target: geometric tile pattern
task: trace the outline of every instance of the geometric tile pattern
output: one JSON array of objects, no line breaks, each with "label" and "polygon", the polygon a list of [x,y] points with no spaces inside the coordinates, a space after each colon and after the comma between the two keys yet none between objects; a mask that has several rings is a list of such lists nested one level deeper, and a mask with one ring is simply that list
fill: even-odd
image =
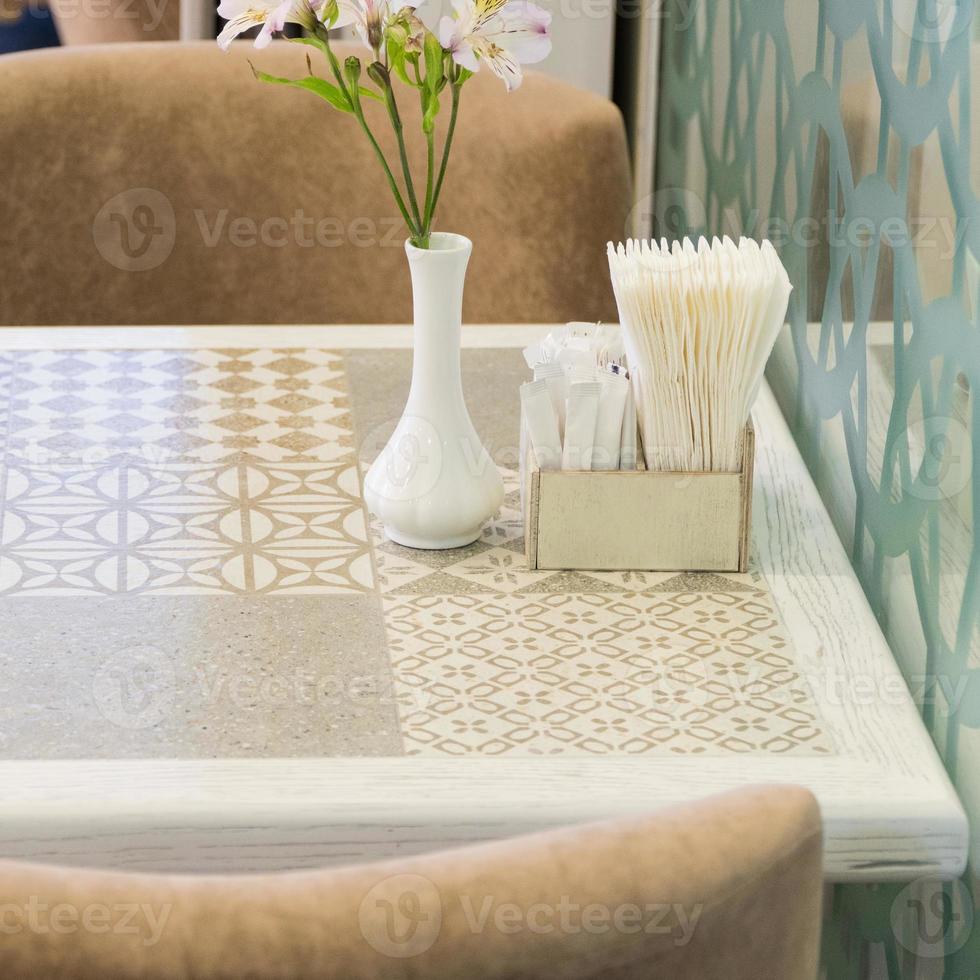
[{"label": "geometric tile pattern", "polygon": [[177,351],[36,351],[11,353],[0,362],[0,396],[5,396],[6,411],[0,423],[4,462],[0,477],[0,594],[66,595],[131,593],[332,595],[372,591],[374,584],[341,355],[331,351],[225,349]]},{"label": "geometric tile pattern", "polygon": [[229,464],[169,463],[154,467],[129,463],[85,468],[63,464],[42,467],[6,466],[5,500],[0,531],[0,593],[64,595],[128,593],[197,594],[334,594],[371,591],[373,580],[356,464],[349,461],[338,464],[289,463],[261,464],[243,461]]},{"label": "geometric tile pattern", "polygon": [[525,565],[516,475],[504,473],[508,491],[501,514],[474,545],[451,552],[416,552],[385,541],[380,526],[372,526],[395,688],[407,753],[450,756],[749,752],[823,754],[834,750],[795,666],[790,649],[764,583],[749,575],[678,575],[674,573],[586,573],[529,571]]},{"label": "geometric tile pattern", "polygon": [[227,349],[180,351],[90,351],[13,353],[6,452],[33,463],[70,462],[99,464],[122,457],[155,463],[182,461],[215,461],[246,457],[270,462],[337,459],[352,452],[352,440],[342,358],[337,352]]}]

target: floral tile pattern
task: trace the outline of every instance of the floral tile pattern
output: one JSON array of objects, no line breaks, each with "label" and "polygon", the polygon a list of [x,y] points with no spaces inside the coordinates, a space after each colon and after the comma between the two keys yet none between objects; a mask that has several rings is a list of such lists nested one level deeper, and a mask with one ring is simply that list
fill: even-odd
[{"label": "floral tile pattern", "polygon": [[793,661],[793,656],[765,585],[754,575],[531,571],[525,566],[517,473],[504,472],[507,495],[501,512],[476,544],[450,552],[428,553],[402,548],[385,540],[376,522],[372,532],[403,735],[408,754],[442,755],[708,753],[744,752],[822,754],[834,751]]},{"label": "floral tile pattern", "polygon": [[746,752],[814,754],[832,750],[763,593],[623,593],[595,594],[393,596],[384,598],[390,650],[408,753],[445,754],[670,753]]}]

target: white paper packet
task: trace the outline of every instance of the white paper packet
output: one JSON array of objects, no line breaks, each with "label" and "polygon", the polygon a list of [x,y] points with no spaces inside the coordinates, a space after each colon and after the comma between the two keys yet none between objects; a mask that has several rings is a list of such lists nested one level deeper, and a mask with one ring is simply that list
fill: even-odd
[{"label": "white paper packet", "polygon": [[597,381],[581,381],[571,383],[567,404],[565,432],[562,455],[562,470],[591,470],[599,403],[603,385]]},{"label": "white paper packet", "polygon": [[620,454],[620,470],[637,470],[638,447],[637,442],[637,417],[635,396],[631,382],[628,387],[624,408],[621,437]]},{"label": "white paper packet", "polygon": [[542,470],[560,470],[563,456],[561,439],[558,428],[558,423],[547,379],[524,383],[520,389],[524,425],[528,434],[538,467]]},{"label": "white paper packet", "polygon": [[523,352],[528,367],[533,370],[538,364],[559,361],[563,352],[572,351],[589,354],[587,359],[590,364],[602,366],[622,362],[624,355],[624,339],[620,326],[597,323],[581,322],[571,322],[552,330],[541,340],[527,347]]},{"label": "white paper packet", "polygon": [[623,376],[606,371],[600,373],[600,383],[602,387],[598,410],[591,469],[597,471],[619,470],[620,466],[621,442],[625,407],[630,386],[629,381]]},{"label": "white paper packet", "polygon": [[559,436],[563,436],[564,430],[566,401],[568,396],[568,383],[566,373],[560,364],[556,362],[548,362],[534,365],[534,381],[546,380],[558,422]]}]

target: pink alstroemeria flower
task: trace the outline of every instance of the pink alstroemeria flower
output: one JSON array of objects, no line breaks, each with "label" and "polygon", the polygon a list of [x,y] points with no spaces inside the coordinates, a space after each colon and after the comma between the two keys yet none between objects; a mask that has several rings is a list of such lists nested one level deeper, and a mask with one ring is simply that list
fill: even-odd
[{"label": "pink alstroemeria flower", "polygon": [[521,64],[531,64],[543,60],[551,51],[550,27],[552,15],[529,0],[454,0],[455,18],[443,17],[440,23],[439,35],[442,46],[451,53],[456,63],[474,73],[484,61],[492,71],[505,82],[508,92],[518,88],[522,81]]},{"label": "pink alstroemeria flower", "polygon": [[287,21],[312,31],[318,19],[310,0],[222,0],[216,11],[227,23],[217,38],[219,46],[226,52],[234,39],[246,31],[258,25],[262,28],[255,40],[255,47],[260,49],[267,46],[275,33],[282,31]]},{"label": "pink alstroemeria flower", "polygon": [[382,47],[389,23],[402,11],[406,9],[414,10],[422,0],[338,0],[339,18],[334,22],[333,27],[353,26],[362,42],[370,49],[377,51]]}]

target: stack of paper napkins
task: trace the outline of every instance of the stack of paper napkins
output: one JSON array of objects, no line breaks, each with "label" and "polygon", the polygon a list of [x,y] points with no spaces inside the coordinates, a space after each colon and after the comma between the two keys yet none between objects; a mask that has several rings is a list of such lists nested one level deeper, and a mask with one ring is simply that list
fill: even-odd
[{"label": "stack of paper napkins", "polygon": [[764,368],[784,321],[791,289],[789,278],[772,245],[743,238],[737,245],[728,239],[700,240],[696,246],[690,241],[630,241],[608,249],[610,267],[635,394],[647,469],[675,471],[739,471],[742,458],[742,436],[763,377]]},{"label": "stack of paper napkins", "polygon": [[588,323],[571,323],[550,333],[543,341],[524,350],[527,365],[534,371],[534,380],[521,386],[521,395],[524,429],[530,441],[538,467],[543,470],[604,470],[635,469],[637,452],[635,405],[624,359],[620,328]]}]

